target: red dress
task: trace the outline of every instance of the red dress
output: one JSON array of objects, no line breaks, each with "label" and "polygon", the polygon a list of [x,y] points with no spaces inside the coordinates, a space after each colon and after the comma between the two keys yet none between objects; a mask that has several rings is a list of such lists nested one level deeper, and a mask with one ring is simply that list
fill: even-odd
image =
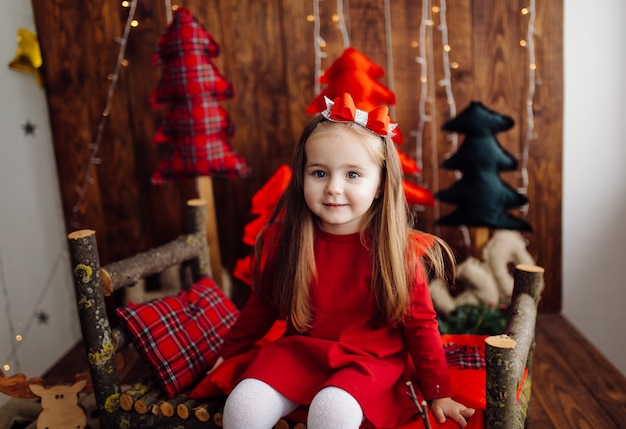
[{"label": "red dress", "polygon": [[[406,383],[410,378],[426,400],[452,396],[447,365],[431,299],[423,272],[419,273],[407,319],[399,326],[387,326],[372,328],[370,322],[374,309],[374,301],[370,290],[371,266],[368,251],[362,244],[358,233],[349,235],[333,235],[317,229],[315,239],[315,259],[318,276],[310,288],[314,315],[312,326],[306,334],[300,334],[287,322],[287,331],[283,337],[262,347],[241,378],[254,378],[264,381],[293,401],[308,405],[320,389],[326,386],[337,386],[349,392],[359,403],[370,426],[378,428],[394,428],[410,419],[417,412],[408,394]],[[270,329],[277,317],[277,312],[266,304],[253,292],[222,346],[221,356],[225,358],[234,356],[247,350]]]}]

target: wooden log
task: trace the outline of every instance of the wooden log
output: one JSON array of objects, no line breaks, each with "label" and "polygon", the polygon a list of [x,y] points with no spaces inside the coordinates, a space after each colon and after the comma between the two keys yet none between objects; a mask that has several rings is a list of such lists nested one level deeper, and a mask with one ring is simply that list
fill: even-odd
[{"label": "wooden log", "polygon": [[87,358],[97,405],[99,418],[101,427],[116,427],[114,412],[119,406],[120,385],[115,360],[114,346],[110,326],[106,314],[106,308],[102,289],[101,274],[95,231],[86,229],[73,232],[68,235],[78,312],[84,344],[87,354]]},{"label": "wooden log", "polygon": [[[205,212],[203,218],[201,219],[204,223],[203,231],[206,237],[208,246],[207,249],[207,260],[209,263],[208,272],[210,272],[214,280],[218,286],[223,287],[221,283],[222,277],[222,264],[221,259],[219,237],[216,214],[212,178],[208,176],[202,176],[197,179],[198,187],[198,191],[204,204],[204,208]],[[194,200],[190,200],[187,204],[192,204]],[[190,226],[195,223],[190,222]]]},{"label": "wooden log", "polygon": [[518,379],[515,369],[515,351],[516,341],[505,334],[488,337],[485,341],[485,361],[488,369],[486,377],[486,400],[488,404],[485,416],[485,428],[502,428],[519,427],[516,422],[517,411],[516,402],[516,395],[518,383]]},{"label": "wooden log", "polygon": [[[525,414],[528,404],[527,398],[524,393],[529,394],[532,377],[532,360],[537,312],[537,308],[543,286],[543,268],[530,265],[517,265],[514,271],[514,287],[511,304],[512,308],[511,315],[505,335],[488,337],[485,342],[486,380],[486,395],[487,407],[485,415],[486,428],[502,427],[520,429],[524,427]],[[526,368],[528,372],[525,384],[522,389],[523,394],[520,403],[516,402],[517,393]]]},{"label": "wooden log", "polygon": [[118,327],[112,329],[112,334],[115,351],[117,352],[123,349],[127,345],[131,342],[130,336],[128,332],[124,328],[118,326]]},{"label": "wooden log", "polygon": [[104,280],[104,294],[108,296],[120,288],[133,285],[140,279],[160,272],[169,267],[198,257],[199,256],[206,241],[196,234],[188,234],[180,236],[174,240],[163,245],[135,255],[126,259],[109,264],[102,268],[102,276]]},{"label": "wooden log", "polygon": [[149,408],[149,412],[156,416],[158,416],[162,415],[160,409],[160,407],[163,401],[163,399],[160,399],[149,405],[148,410]]},{"label": "wooden log", "polygon": [[189,399],[177,405],[176,410],[177,416],[184,420],[189,419],[193,414],[193,409],[198,406],[203,402],[196,399]]},{"label": "wooden log", "polygon": [[[205,199],[192,199],[187,201],[187,233],[194,234],[200,238],[201,243],[200,252],[197,257],[192,260],[191,268],[193,276],[196,280],[201,277],[212,275],[215,282],[220,286],[221,276],[221,268],[222,264],[219,255],[219,241],[217,238],[217,226],[213,224],[216,220],[209,221],[207,213],[209,208]],[[212,227],[216,230],[207,236],[207,222],[211,223]],[[216,207],[212,206],[213,213]],[[217,258],[214,263],[212,258]],[[219,264],[219,268],[214,266]],[[211,241],[207,241],[210,237]]]},{"label": "wooden log", "polygon": [[206,404],[201,404],[193,409],[194,416],[199,420],[203,422],[207,422],[210,421],[211,414],[208,409],[208,405]]},{"label": "wooden log", "polygon": [[213,418],[213,422],[217,427],[221,428],[223,424],[223,415],[221,411],[219,412],[214,413]]},{"label": "wooden log", "polygon": [[482,259],[482,253],[483,249],[488,242],[490,238],[490,229],[487,227],[472,227],[473,234],[473,238],[471,242],[471,255],[478,259]]},{"label": "wooden log", "polygon": [[156,388],[151,390],[144,395],[139,398],[135,401],[134,406],[135,411],[139,414],[145,414],[152,409],[150,406],[161,399],[164,395],[162,391],[158,388]]},{"label": "wooden log", "polygon": [[535,327],[539,301],[544,287],[543,275],[545,270],[541,267],[532,265],[516,265],[514,272],[514,287],[511,300],[511,316],[507,328],[506,333],[517,341],[517,354],[518,358],[516,363],[518,375],[527,367],[530,374],[532,371],[532,358],[534,350]]},{"label": "wooden log", "polygon": [[184,392],[170,399],[166,399],[161,402],[160,407],[161,414],[167,417],[172,417],[176,414],[176,410],[177,406],[186,400],[189,392]]},{"label": "wooden log", "polygon": [[284,419],[280,419],[276,424],[274,427],[274,429],[290,429],[290,426],[288,422]]},{"label": "wooden log", "polygon": [[120,405],[122,409],[126,411],[130,411],[134,409],[135,401],[143,396],[147,393],[153,388],[155,384],[154,379],[150,378],[146,378],[139,381],[135,383],[129,388],[120,395]]}]

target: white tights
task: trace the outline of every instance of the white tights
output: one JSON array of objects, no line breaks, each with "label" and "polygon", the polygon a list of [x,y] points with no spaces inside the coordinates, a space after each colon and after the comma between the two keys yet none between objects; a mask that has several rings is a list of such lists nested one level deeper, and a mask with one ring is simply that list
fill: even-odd
[{"label": "white tights", "polygon": [[[264,382],[254,379],[244,379],[233,389],[226,402],[223,414],[223,429],[271,429],[280,418],[296,410],[300,405],[288,399]],[[330,386],[320,390],[315,396],[309,408],[308,414],[307,429],[358,429],[363,421],[363,413],[357,401],[346,391],[336,387]]]}]

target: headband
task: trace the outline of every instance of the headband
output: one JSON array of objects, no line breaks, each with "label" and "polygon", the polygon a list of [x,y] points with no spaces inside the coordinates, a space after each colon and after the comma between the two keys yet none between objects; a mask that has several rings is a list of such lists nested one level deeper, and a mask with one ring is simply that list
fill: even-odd
[{"label": "headband", "polygon": [[342,96],[338,97],[333,101],[325,96],[326,110],[320,113],[330,121],[342,123],[353,122],[382,137],[391,137],[395,136],[394,130],[398,124],[389,122],[388,107],[383,105],[376,107],[369,112],[362,110],[356,108],[354,101],[349,93],[344,93]]}]

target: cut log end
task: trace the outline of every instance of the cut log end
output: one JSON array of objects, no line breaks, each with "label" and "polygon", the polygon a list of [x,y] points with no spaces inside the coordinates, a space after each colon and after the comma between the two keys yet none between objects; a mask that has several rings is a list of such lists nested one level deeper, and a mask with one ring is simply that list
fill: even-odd
[{"label": "cut log end", "polygon": [[209,412],[206,404],[204,404],[197,407],[192,411],[194,411],[194,415],[199,421],[204,422],[208,422],[210,419],[210,412]]},{"label": "cut log end", "polygon": [[87,229],[81,229],[83,230],[79,230],[69,233],[68,235],[68,239],[73,240],[77,240],[83,238],[88,237],[95,234],[95,230]]},{"label": "cut log end", "polygon": [[485,339],[486,344],[492,347],[503,349],[515,349],[517,342],[512,338],[507,335],[503,334],[504,335],[491,336]]},{"label": "cut log end", "polygon": [[285,420],[284,419],[280,419],[276,424],[274,428],[277,429],[289,429],[290,427],[289,423]]},{"label": "cut log end", "polygon": [[521,264],[516,265],[517,270],[533,273],[544,273],[545,269],[542,267],[535,265]]},{"label": "cut log end", "polygon": [[109,273],[106,269],[102,268],[100,269],[101,275],[101,279],[103,292],[104,296],[110,296],[113,292],[113,286],[110,274]]},{"label": "cut log end", "polygon": [[161,414],[167,417],[171,417],[174,416],[175,412],[175,408],[174,407],[171,403],[167,402],[164,402],[160,404],[160,410]]},{"label": "cut log end", "polygon": [[121,408],[126,411],[130,411],[133,409],[134,405],[134,400],[131,395],[130,395],[126,393],[122,393],[119,399]]},{"label": "cut log end", "polygon": [[220,412],[218,412],[214,414],[213,418],[213,422],[217,427],[221,428],[223,423],[222,417],[222,413]]},{"label": "cut log end", "polygon": [[184,403],[182,404],[177,405],[176,410],[177,416],[184,420],[185,420],[189,419],[190,415],[190,410],[186,403],[185,405]]},{"label": "cut log end", "polygon": [[187,205],[189,206],[196,207],[200,207],[205,206],[208,204],[207,203],[204,199],[198,198],[194,199],[191,199],[187,201]]}]

